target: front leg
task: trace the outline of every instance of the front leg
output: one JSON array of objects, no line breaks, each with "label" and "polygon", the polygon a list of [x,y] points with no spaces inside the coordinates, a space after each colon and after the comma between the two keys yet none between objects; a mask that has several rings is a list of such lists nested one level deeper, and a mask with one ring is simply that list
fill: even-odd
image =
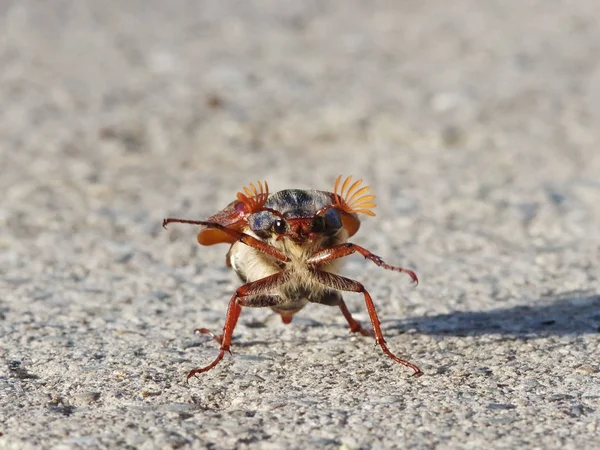
[{"label": "front leg", "polygon": [[380,257],[372,253],[368,250],[362,247],[352,243],[343,243],[316,252],[305,262],[308,264],[317,266],[339,258],[345,257],[357,252],[380,267],[389,270],[406,273],[411,277],[412,281],[418,284],[418,279],[415,273],[411,270],[386,264]]},{"label": "front leg", "polygon": [[170,223],[183,223],[203,226],[207,228],[217,229],[227,234],[237,240],[247,245],[273,257],[282,262],[289,262],[289,258],[276,248],[254,237],[242,232],[229,228],[217,223],[213,222],[200,221],[172,218],[165,218],[162,225],[164,229]]}]

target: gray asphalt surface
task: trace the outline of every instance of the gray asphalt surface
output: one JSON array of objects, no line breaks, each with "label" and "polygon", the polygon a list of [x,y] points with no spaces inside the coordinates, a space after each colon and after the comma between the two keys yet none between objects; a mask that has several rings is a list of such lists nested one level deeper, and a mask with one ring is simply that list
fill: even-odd
[{"label": "gray asphalt surface", "polygon": [[[600,7],[596,1],[300,1],[0,1],[0,448],[187,448],[476,449],[487,448],[592,449],[600,443],[600,283]],[[418,379],[386,357],[369,338],[351,335],[337,308],[310,305],[287,326],[267,310],[244,310],[234,337],[233,355],[187,386],[185,373],[214,359],[219,346],[205,336],[193,336],[194,327],[222,328],[228,299],[239,283],[223,262],[227,246],[199,247],[192,226],[160,227],[164,216],[204,219],[229,203],[244,184],[266,179],[273,191],[292,187],[331,190],[338,173],[363,177],[377,196],[377,218],[366,218],[354,240],[390,262],[416,270],[421,283],[415,288],[404,275],[381,270],[357,256],[349,257],[343,274],[364,282],[375,300],[391,350],[421,366],[426,375]],[[360,295],[345,295],[352,313],[365,324],[369,319]]]}]

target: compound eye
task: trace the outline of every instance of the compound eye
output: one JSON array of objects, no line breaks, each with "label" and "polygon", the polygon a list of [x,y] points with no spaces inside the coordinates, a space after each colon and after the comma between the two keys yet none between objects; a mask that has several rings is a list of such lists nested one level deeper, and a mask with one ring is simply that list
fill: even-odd
[{"label": "compound eye", "polygon": [[324,215],[323,220],[324,218],[324,227],[332,231],[336,231],[342,227],[342,223],[340,213],[335,209],[329,209]]},{"label": "compound eye", "polygon": [[274,221],[273,225],[273,229],[275,233],[280,234],[284,234],[286,231],[286,224],[284,220],[278,219]]},{"label": "compound eye", "polygon": [[321,233],[325,231],[326,227],[325,219],[321,216],[316,216],[313,220],[312,225],[312,229],[311,231],[315,233]]}]

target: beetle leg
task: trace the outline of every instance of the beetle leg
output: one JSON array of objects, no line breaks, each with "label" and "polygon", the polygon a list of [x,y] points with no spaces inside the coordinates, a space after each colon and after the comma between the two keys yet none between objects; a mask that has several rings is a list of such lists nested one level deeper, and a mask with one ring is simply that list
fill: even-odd
[{"label": "beetle leg", "polygon": [[213,332],[206,328],[198,328],[194,330],[195,335],[196,334],[206,334],[210,335],[212,339],[221,344],[223,340],[223,334],[219,335],[215,335]]},{"label": "beetle leg", "polygon": [[[272,307],[280,305],[286,301],[277,295],[253,295],[248,297],[238,298],[238,304],[245,307],[253,307],[257,308],[266,307]],[[193,333],[202,334],[208,334],[214,340],[220,344],[222,344],[224,334],[217,335],[207,328],[196,328]]]},{"label": "beetle leg", "polygon": [[340,297],[338,305],[341,311],[348,323],[352,333],[359,333],[364,336],[368,336],[375,337],[372,330],[367,330],[363,328],[361,324],[353,318],[344,301],[340,295]]},{"label": "beetle leg", "polygon": [[229,303],[223,333],[218,339],[221,343],[220,352],[213,362],[202,368],[196,368],[190,371],[187,376],[188,381],[193,376],[208,371],[217,365],[223,358],[226,352],[230,353],[230,348],[232,336],[243,306],[245,306],[243,298],[250,295],[261,294],[268,292],[287,280],[283,272],[279,272],[262,279],[244,284],[236,290]]},{"label": "beetle leg", "polygon": [[183,223],[203,226],[207,228],[212,228],[217,229],[231,236],[241,242],[262,252],[271,256],[282,262],[289,262],[289,258],[276,248],[254,237],[247,234],[224,226],[214,222],[199,221],[171,218],[165,218],[162,225],[165,229],[169,223]]},{"label": "beetle leg", "polygon": [[333,260],[347,256],[357,252],[380,267],[389,270],[406,273],[411,277],[412,281],[418,284],[418,279],[415,273],[411,270],[386,264],[380,257],[372,253],[368,250],[362,247],[352,243],[345,243],[337,245],[315,252],[306,262],[307,264],[320,265]]},{"label": "beetle leg", "polygon": [[260,308],[263,307],[272,307],[277,306],[283,304],[286,300],[278,295],[257,295],[248,298],[244,298],[242,305],[246,307]]},{"label": "beetle leg", "polygon": [[352,333],[359,333],[365,336],[374,336],[372,331],[364,329],[358,321],[353,318],[344,301],[341,294],[336,290],[329,290],[317,296],[309,296],[308,300],[313,303],[323,304],[329,306],[338,306],[347,321]]},{"label": "beetle leg", "polygon": [[410,368],[414,371],[413,376],[417,377],[423,374],[419,367],[409,362],[394,355],[388,348],[380,327],[380,323],[372,298],[362,284],[357,281],[334,274],[318,270],[313,270],[312,273],[316,280],[328,287],[339,290],[362,293],[364,297],[365,302],[372,325],[375,336],[376,344],[379,345],[385,354],[398,363]]},{"label": "beetle leg", "polygon": [[218,336],[213,335],[214,338],[221,343],[220,351],[218,355],[212,363],[202,368],[196,368],[190,371],[187,376],[187,380],[193,376],[197,376],[197,374],[205,372],[216,366],[223,358],[226,352],[230,352],[230,348],[231,338],[239,317],[242,308],[237,302],[237,292],[233,296],[229,304],[227,312],[225,324],[222,335]]}]

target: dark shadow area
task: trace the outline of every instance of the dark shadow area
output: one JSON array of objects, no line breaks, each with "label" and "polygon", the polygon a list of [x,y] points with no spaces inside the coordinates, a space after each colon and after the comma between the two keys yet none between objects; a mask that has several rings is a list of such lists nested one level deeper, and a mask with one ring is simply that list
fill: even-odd
[{"label": "dark shadow area", "polygon": [[[517,337],[560,336],[567,335],[600,334],[600,295],[589,291],[574,291],[538,299],[531,305],[523,305],[506,308],[496,308],[486,311],[458,311],[453,313],[409,318],[401,321],[393,320],[381,320],[382,327],[386,336],[392,329],[401,333],[413,328],[418,334],[460,336],[503,335]],[[301,317],[301,312],[289,326],[297,328],[301,328],[305,331],[304,342],[310,343],[312,339],[319,342],[322,337],[316,337],[310,333],[311,328],[322,327],[336,327],[342,330],[336,338],[345,339],[352,335],[345,323],[325,323]],[[244,336],[244,332],[234,333],[232,347],[240,348],[271,344],[266,340],[247,340]],[[208,336],[192,338],[183,345],[185,349],[205,346],[219,348],[219,344]],[[272,316],[261,321],[251,320],[244,325],[250,328],[268,328],[271,321],[278,321],[279,317]],[[339,311],[332,309],[333,315]],[[363,321],[368,327],[368,322]]]},{"label": "dark shadow area", "polygon": [[532,306],[526,305],[507,308],[498,308],[486,311],[470,312],[461,312],[413,318],[403,321],[400,325],[391,327],[406,330],[414,327],[418,333],[436,335],[473,336],[492,334],[511,335],[515,337],[561,335],[578,335],[600,333],[600,294],[593,294],[589,292],[569,292],[550,297],[545,297],[533,302]]}]

